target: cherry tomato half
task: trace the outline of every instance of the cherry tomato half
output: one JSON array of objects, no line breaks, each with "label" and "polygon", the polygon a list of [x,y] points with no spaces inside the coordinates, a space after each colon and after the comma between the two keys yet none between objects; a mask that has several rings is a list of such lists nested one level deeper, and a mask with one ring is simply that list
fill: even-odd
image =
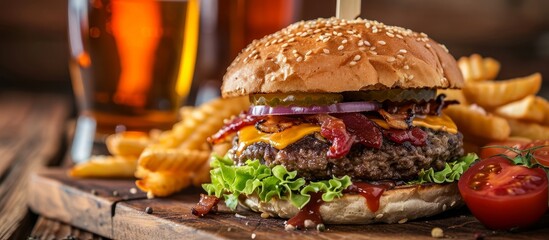
[{"label": "cherry tomato half", "polygon": [[494,157],[480,161],[471,167],[463,174],[458,183],[459,190],[465,202],[475,217],[482,223],[489,228],[496,229],[509,229],[517,227],[525,227],[537,221],[547,211],[548,191],[548,182],[546,173],[541,168],[529,168],[522,166],[515,165],[507,159],[500,157]]},{"label": "cherry tomato half", "polygon": [[522,140],[509,140],[511,141],[499,142],[494,142],[487,145],[487,147],[481,149],[480,154],[480,159],[485,159],[494,156],[498,154],[504,154],[512,158],[518,155],[514,152],[503,148],[497,147],[488,147],[491,146],[504,146],[516,148],[522,150],[533,148],[533,147],[544,146],[544,147],[533,150],[532,152],[534,159],[540,164],[549,167],[549,140],[536,140],[532,141]]}]

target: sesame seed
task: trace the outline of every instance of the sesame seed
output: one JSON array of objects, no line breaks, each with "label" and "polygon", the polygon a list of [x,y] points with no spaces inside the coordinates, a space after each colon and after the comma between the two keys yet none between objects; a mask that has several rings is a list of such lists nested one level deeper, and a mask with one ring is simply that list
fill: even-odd
[{"label": "sesame seed", "polygon": [[329,54],[330,53],[329,49],[323,49],[323,51],[325,54]]},{"label": "sesame seed", "polygon": [[387,60],[388,62],[392,62],[396,61],[396,58],[391,56],[392,57],[388,57]]},{"label": "sesame seed", "polygon": [[288,43],[294,42],[295,40],[295,38],[290,38],[288,41]]},{"label": "sesame seed", "polygon": [[440,44],[439,43],[440,47],[442,47],[445,52],[448,53],[449,53],[449,50],[447,48],[444,44]]},{"label": "sesame seed", "polygon": [[321,29],[317,29],[312,32],[317,33],[321,32]]},{"label": "sesame seed", "polygon": [[270,77],[270,81],[274,81],[276,77],[273,75]]},{"label": "sesame seed", "polygon": [[348,41],[349,40],[345,39],[341,41],[342,44],[346,44]]},{"label": "sesame seed", "polygon": [[331,32],[334,34],[332,35],[337,35],[339,33],[336,31]]},{"label": "sesame seed", "polygon": [[396,37],[400,39],[403,39],[403,36],[399,34],[396,34]]},{"label": "sesame seed", "polygon": [[296,60],[297,62],[301,62],[303,59],[300,55]]},{"label": "sesame seed", "polygon": [[325,43],[330,40],[329,36],[328,38],[326,38],[323,40],[321,40]]},{"label": "sesame seed", "polygon": [[395,35],[394,34],[390,32],[386,32],[386,35],[390,37],[395,37]]},{"label": "sesame seed", "polygon": [[305,55],[308,56],[312,54],[312,50],[310,50],[306,52]]},{"label": "sesame seed", "polygon": [[376,48],[377,47],[374,46],[370,47],[370,51],[371,49],[372,51],[376,49]]},{"label": "sesame seed", "polygon": [[372,31],[372,33],[377,33],[378,31],[378,29],[374,27]]},{"label": "sesame seed", "polygon": [[286,43],[285,43],[280,47],[285,48],[290,44]]},{"label": "sesame seed", "polygon": [[405,70],[409,70],[410,68],[408,65],[404,65],[403,67]]},{"label": "sesame seed", "polygon": [[403,49],[401,49],[397,52],[400,53],[407,53],[407,50]]},{"label": "sesame seed", "polygon": [[369,41],[365,40],[363,40],[364,45],[369,46],[371,46],[371,43]]},{"label": "sesame seed", "polygon": [[281,38],[277,40],[277,43],[280,43],[284,40]]},{"label": "sesame seed", "polygon": [[264,46],[266,47],[270,46],[270,42],[267,42],[267,44],[266,42]]},{"label": "sesame seed", "polygon": [[359,61],[361,58],[361,56],[359,55],[355,55],[353,59],[355,61]]},{"label": "sesame seed", "polygon": [[370,50],[369,53],[373,55],[377,55],[377,52],[376,52],[372,50]]},{"label": "sesame seed", "polygon": [[358,46],[360,47],[364,45],[364,42],[361,40],[358,41]]},{"label": "sesame seed", "polygon": [[297,50],[293,49],[295,50],[292,50],[292,53],[295,54],[297,53]]},{"label": "sesame seed", "polygon": [[336,36],[340,36],[344,35],[340,32],[336,34],[338,35]]},{"label": "sesame seed", "polygon": [[357,64],[357,62],[356,61],[352,61],[348,64],[352,66],[353,66]]},{"label": "sesame seed", "polygon": [[377,42],[381,45],[386,45],[386,42],[382,40],[380,40]]},{"label": "sesame seed", "polygon": [[365,51],[368,49],[364,47],[359,47],[359,50],[361,51]]},{"label": "sesame seed", "polygon": [[404,59],[404,56],[399,54],[396,56],[398,59]]},{"label": "sesame seed", "polygon": [[428,42],[425,46],[427,48],[431,48],[431,46]]},{"label": "sesame seed", "polygon": [[344,49],[344,46],[342,45],[340,45],[337,49],[341,51],[342,50]]},{"label": "sesame seed", "polygon": [[409,78],[411,81],[414,77],[414,75],[410,74],[409,77]]},{"label": "sesame seed", "polygon": [[427,38],[429,36],[423,32],[422,33],[421,31],[420,36]]}]

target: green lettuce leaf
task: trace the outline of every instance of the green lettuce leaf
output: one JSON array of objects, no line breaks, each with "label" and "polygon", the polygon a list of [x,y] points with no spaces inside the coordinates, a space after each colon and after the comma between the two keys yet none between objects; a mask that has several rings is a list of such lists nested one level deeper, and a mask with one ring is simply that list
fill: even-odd
[{"label": "green lettuce leaf", "polygon": [[227,206],[234,210],[238,204],[238,196],[245,195],[257,194],[260,200],[266,202],[275,197],[282,199],[289,200],[292,204],[300,209],[310,201],[310,193],[317,192],[322,192],[322,199],[327,202],[331,201],[342,196],[342,191],[351,185],[351,181],[350,177],[346,176],[339,178],[334,177],[328,180],[307,183],[304,178],[297,178],[297,171],[288,171],[285,167],[280,165],[270,168],[262,164],[257,160],[248,160],[244,165],[236,166],[230,158],[226,157],[213,156],[210,173],[211,177],[211,183],[201,185],[209,195],[214,195],[217,197],[223,197]]},{"label": "green lettuce leaf", "polygon": [[445,164],[445,168],[439,171],[436,171],[432,168],[426,169],[428,170],[422,169],[419,173],[418,180],[410,182],[411,184],[432,183],[438,183],[453,182],[458,180],[464,172],[466,170],[479,158],[475,153],[469,153],[468,155],[464,156],[453,162],[448,162]]}]

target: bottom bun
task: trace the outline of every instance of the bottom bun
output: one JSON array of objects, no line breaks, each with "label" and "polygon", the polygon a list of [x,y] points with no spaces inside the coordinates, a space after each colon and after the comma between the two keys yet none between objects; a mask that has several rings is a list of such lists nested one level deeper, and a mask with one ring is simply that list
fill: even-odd
[{"label": "bottom bun", "polygon": [[[435,215],[449,209],[462,205],[461,197],[456,183],[450,184],[435,184],[413,185],[400,186],[384,192],[380,199],[380,206],[378,210],[374,212],[370,211],[366,204],[366,199],[358,194],[344,194],[342,198],[337,198],[330,202],[324,202],[320,207],[320,213],[324,223],[331,224],[367,224],[379,222],[390,223],[402,223],[414,219]],[[286,200],[272,199],[268,202],[259,202],[257,196],[253,195],[245,198],[241,197],[240,202],[241,205],[253,211],[267,213],[271,216],[289,219],[298,213],[299,209]]]}]

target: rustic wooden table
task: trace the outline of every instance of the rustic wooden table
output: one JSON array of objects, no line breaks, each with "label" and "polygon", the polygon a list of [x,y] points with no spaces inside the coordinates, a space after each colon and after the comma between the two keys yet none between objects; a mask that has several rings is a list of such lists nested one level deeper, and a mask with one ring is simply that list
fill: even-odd
[{"label": "rustic wooden table", "polygon": [[70,100],[64,96],[48,94],[38,94],[18,92],[0,92],[0,239],[101,239],[101,237],[56,221],[39,216],[29,211],[27,204],[27,193],[30,174],[47,166],[60,164],[64,157],[67,144],[66,131],[72,107]]}]

